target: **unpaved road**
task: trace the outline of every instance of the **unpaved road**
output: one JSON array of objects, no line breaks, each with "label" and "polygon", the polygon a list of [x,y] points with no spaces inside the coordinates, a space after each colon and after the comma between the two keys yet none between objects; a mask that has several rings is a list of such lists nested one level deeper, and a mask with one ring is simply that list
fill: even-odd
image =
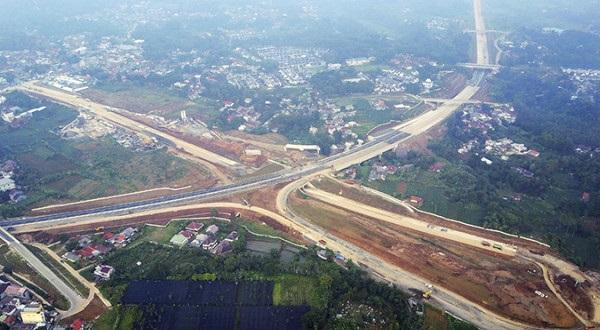
[{"label": "unpaved road", "polygon": [[[301,189],[307,195],[323,202],[367,217],[381,220],[429,235],[453,241],[480,249],[508,256],[515,256],[517,251],[515,247],[509,246],[504,243],[482,238],[472,234],[437,226],[433,226],[424,221],[373,207],[350,199],[317,189],[310,185]],[[483,241],[489,242],[489,246],[482,246]],[[494,244],[502,249],[493,248]]]},{"label": "unpaved road", "polygon": [[108,107],[85,99],[77,95],[38,85],[35,81],[27,82],[18,87],[19,90],[41,96],[46,97],[72,107],[85,109],[91,112],[97,116],[114,124],[148,136],[157,136],[173,143],[176,148],[198,158],[215,165],[226,167],[232,167],[240,164],[232,160],[212,152],[173,136],[128,118],[115,112],[110,111]]}]

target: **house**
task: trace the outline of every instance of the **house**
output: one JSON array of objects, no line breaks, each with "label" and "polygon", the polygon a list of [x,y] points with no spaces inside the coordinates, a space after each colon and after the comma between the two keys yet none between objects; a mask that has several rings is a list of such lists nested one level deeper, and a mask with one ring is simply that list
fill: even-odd
[{"label": "house", "polygon": [[12,284],[11,284],[4,290],[4,294],[6,297],[10,297],[24,299],[31,299],[31,295],[29,291],[24,287],[18,285]]},{"label": "house", "polygon": [[198,241],[200,240],[195,239],[193,240],[189,243],[191,247],[196,248],[201,248],[202,246],[202,242]]},{"label": "house", "polygon": [[84,321],[80,319],[75,319],[71,324],[71,330],[82,330],[84,325]]},{"label": "house", "polygon": [[93,244],[89,246],[93,251],[92,250],[92,254],[95,256],[103,255],[109,252],[110,250],[110,248],[104,245],[97,244]]},{"label": "house", "polygon": [[105,232],[103,235],[103,240],[107,241],[107,242],[111,240],[114,236],[114,233],[110,232]]},{"label": "house", "polygon": [[217,241],[214,237],[211,236],[206,239],[206,241],[202,244],[202,248],[205,250],[210,250],[216,247],[218,242]]},{"label": "house", "polygon": [[0,283],[0,299],[2,299],[6,296],[5,293],[6,288],[11,284],[9,283]]},{"label": "house", "polygon": [[197,235],[195,240],[199,241],[202,245],[210,236],[206,234],[199,234]]},{"label": "house", "polygon": [[239,233],[238,235],[237,231],[233,231],[227,235],[225,239],[225,241],[234,242],[232,241],[237,241],[239,237]]},{"label": "house", "polygon": [[186,226],[185,230],[193,232],[197,232],[196,233],[203,229],[204,225],[203,223],[193,222]]},{"label": "house", "polygon": [[414,206],[422,206],[424,201],[424,200],[422,197],[413,195],[414,196],[410,196],[408,200],[410,204],[411,204]]},{"label": "house", "polygon": [[12,203],[18,203],[22,201],[27,198],[23,191],[14,189],[16,190],[14,190],[10,191],[9,196],[10,199]]},{"label": "house", "polygon": [[92,242],[91,238],[87,235],[84,235],[79,238],[78,244],[80,247],[84,247],[88,246]]},{"label": "house", "polygon": [[581,196],[581,201],[585,203],[588,203],[591,199],[591,194],[588,192],[583,192]]},{"label": "house", "polygon": [[483,157],[482,156],[481,161],[488,165],[492,165],[493,163],[493,161],[485,157]]},{"label": "house", "polygon": [[21,319],[24,324],[37,324],[46,322],[44,310],[41,304],[37,302],[33,302],[25,306],[21,311],[20,315]]},{"label": "house", "polygon": [[213,253],[220,256],[228,253],[232,251],[233,249],[233,247],[229,241],[223,240],[225,241],[221,241],[212,251],[212,253]]},{"label": "house", "polygon": [[17,321],[17,320],[16,316],[12,315],[8,316],[2,321],[2,322],[8,326],[10,327],[14,325]]},{"label": "house", "polygon": [[113,267],[106,265],[100,265],[96,266],[93,274],[101,279],[107,280],[111,277],[114,272],[115,271]]},{"label": "house", "polygon": [[9,178],[0,178],[0,192],[4,192],[16,189],[16,186],[15,181]]},{"label": "house", "polygon": [[179,234],[184,237],[189,241],[193,239],[194,239],[195,235],[193,232],[185,230],[181,231],[180,230]]},{"label": "house", "polygon": [[127,239],[131,239],[130,238],[137,233],[137,230],[138,229],[129,227],[127,228],[121,232]]},{"label": "house", "polygon": [[175,235],[170,239],[170,243],[176,246],[181,247],[185,246],[189,242],[189,238],[182,235],[180,234],[182,233],[179,233]]},{"label": "house", "polygon": [[78,253],[68,252],[61,257],[64,259],[71,262],[75,263],[79,261],[80,261],[81,257]]},{"label": "house", "polygon": [[219,229],[219,227],[213,224],[214,225],[211,225],[207,228],[206,233],[210,234],[215,235],[218,233]]},{"label": "house", "polygon": [[446,165],[442,162],[436,162],[430,166],[429,170],[433,172],[439,173],[444,169]]},{"label": "house", "polygon": [[77,253],[81,258],[85,259],[94,257],[95,250],[90,246],[86,246],[78,251]]},{"label": "house", "polygon": [[113,237],[110,241],[112,244],[118,247],[120,247],[125,246],[127,241],[127,237],[123,234],[122,233]]},{"label": "house", "polygon": [[18,163],[12,160],[7,160],[2,166],[0,169],[1,171],[9,173],[15,172],[18,168]]}]

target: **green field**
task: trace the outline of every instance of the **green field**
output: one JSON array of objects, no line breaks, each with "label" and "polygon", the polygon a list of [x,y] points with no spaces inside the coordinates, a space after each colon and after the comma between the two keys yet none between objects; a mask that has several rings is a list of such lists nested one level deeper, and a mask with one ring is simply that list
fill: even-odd
[{"label": "green field", "polygon": [[[424,203],[421,209],[434,213],[443,215],[450,218],[463,220],[472,223],[479,223],[483,215],[483,210],[476,202],[467,204],[452,202],[452,196],[454,187],[446,184],[441,178],[442,173],[437,173],[415,167],[414,168],[399,172],[394,175],[388,175],[386,181],[364,182],[370,187],[401,199],[408,198],[409,196],[416,195],[424,198]],[[397,188],[400,183],[406,184],[407,189],[404,194],[398,192]],[[452,165],[450,165],[444,170],[450,170]]]},{"label": "green field", "polygon": [[55,203],[82,200],[167,185],[186,176],[192,168],[196,171],[203,171],[187,162],[170,155],[164,149],[147,152],[134,152],[119,145],[110,137],[97,140],[65,140],[53,133],[56,129],[69,123],[77,116],[77,112],[55,104],[38,101],[49,107],[44,111],[35,113],[32,119],[20,128],[12,128],[0,123],[0,160],[12,159],[17,161],[21,169],[16,181],[20,185],[26,187],[26,193],[29,198],[16,205],[0,205],[0,216],[16,216],[33,207]]},{"label": "green field", "polygon": [[478,330],[474,326],[459,320],[451,316],[440,310],[429,305],[425,305],[424,321],[423,328],[425,330]]},{"label": "green field", "polygon": [[317,280],[314,278],[296,275],[289,275],[285,274],[274,278],[273,299],[273,305],[307,305],[318,308],[323,307],[324,300],[319,294]]},{"label": "green field", "polygon": [[100,103],[120,108],[138,113],[159,115],[171,120],[180,118],[180,111],[186,110],[189,116],[199,117],[205,122],[209,122],[217,117],[219,113],[220,104],[216,101],[205,98],[201,98],[191,101],[173,91],[169,91],[163,88],[156,87],[131,83],[118,83],[112,82],[109,84],[100,84],[89,90],[83,92],[84,95]]},{"label": "green field", "polygon": [[93,325],[92,330],[110,330],[119,329],[128,330],[133,329],[136,322],[141,316],[141,312],[137,306],[125,306],[117,305],[100,316],[97,320]]}]

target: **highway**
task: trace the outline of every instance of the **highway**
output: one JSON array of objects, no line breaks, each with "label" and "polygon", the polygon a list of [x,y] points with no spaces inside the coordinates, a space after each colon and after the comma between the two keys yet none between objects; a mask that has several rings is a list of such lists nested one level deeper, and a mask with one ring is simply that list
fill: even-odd
[{"label": "highway", "polygon": [[84,305],[86,300],[82,297],[72,288],[68,285],[42,262],[19,241],[3,228],[0,227],[0,238],[6,242],[10,248],[14,250],[36,271],[48,280],[50,284],[54,286],[69,302],[69,310],[61,312],[64,315],[70,315],[75,311],[79,310],[80,306]]},{"label": "highway", "polygon": [[[197,203],[210,199],[229,196],[233,194],[288,182],[292,182],[277,196],[277,204],[280,214],[251,207],[247,208],[270,216],[299,231],[308,238],[315,241],[325,239],[331,249],[341,251],[348,257],[366,266],[372,274],[406,290],[410,288],[425,289],[425,282],[416,276],[386,262],[349,243],[332,236],[319,227],[304,220],[293,213],[286,206],[288,194],[301,187],[314,176],[334,170],[338,171],[363,162],[395,148],[399,144],[406,142],[410,138],[424,133],[443,122],[479,91],[479,87],[485,76],[485,70],[475,70],[474,76],[466,87],[454,99],[444,102],[435,110],[427,112],[407,122],[396,126],[363,145],[340,154],[325,158],[312,164],[299,168],[284,170],[273,174],[219,187],[145,200],[90,209],[39,216],[8,219],[1,224],[6,228],[35,223],[46,223],[51,226],[62,221],[77,222],[93,216],[114,216],[137,212],[142,213],[159,209],[163,211],[185,203]],[[467,300],[458,294],[444,288],[437,288],[432,300],[445,309],[473,323],[483,329],[537,329],[499,316]],[[487,49],[487,37],[481,9],[481,0],[474,0],[475,19],[477,34],[477,65],[489,65],[489,53]],[[21,253],[25,256],[33,255],[5,231],[0,231],[3,237]],[[63,286],[60,290],[71,300],[76,301],[82,297],[73,296],[73,290]],[[42,264],[38,270],[49,279],[56,278],[48,269],[44,269]],[[233,204],[221,203],[214,205],[240,207]],[[32,262],[42,263],[33,256]],[[55,285],[65,285],[59,281]],[[229,164],[224,159],[221,163]]]},{"label": "highway", "polygon": [[475,64],[486,66],[490,65],[490,58],[488,44],[487,31],[485,22],[483,17],[482,6],[482,0],[473,0],[474,8],[474,12],[476,29],[477,49],[477,63]]},{"label": "highway", "polygon": [[368,156],[359,157],[356,155],[362,155],[367,151],[376,150],[382,153],[392,148],[398,143],[406,139],[410,136],[404,132],[392,130],[373,140],[368,142],[363,145],[345,152],[323,159],[311,165],[291,170],[285,170],[272,174],[258,177],[233,184],[196,191],[177,194],[145,200],[107,206],[84,210],[72,211],[40,216],[15,218],[3,221],[2,224],[5,228],[37,222],[41,222],[83,217],[93,215],[107,215],[130,211],[135,211],[158,207],[162,207],[187,202],[194,202],[222,197],[237,193],[296,180],[324,170],[330,169],[337,164],[346,164],[340,166],[347,166],[373,158]]}]

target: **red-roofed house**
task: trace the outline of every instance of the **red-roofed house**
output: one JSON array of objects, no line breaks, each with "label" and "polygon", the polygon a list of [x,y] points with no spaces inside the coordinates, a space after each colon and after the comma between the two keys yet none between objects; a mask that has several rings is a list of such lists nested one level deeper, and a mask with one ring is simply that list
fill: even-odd
[{"label": "red-roofed house", "polygon": [[80,319],[77,319],[72,322],[71,327],[72,330],[81,330],[83,329],[84,321]]},{"label": "red-roofed house", "polygon": [[414,205],[415,206],[420,206],[423,204],[424,200],[422,197],[416,196],[412,195],[414,196],[410,196],[408,200],[410,204]]},{"label": "red-roofed house", "polygon": [[76,252],[83,258],[90,258],[94,256],[94,254],[95,250],[89,246],[87,246]]},{"label": "red-roofed house", "polygon": [[188,231],[196,232],[196,233],[203,229],[204,225],[203,223],[193,222],[184,228]]},{"label": "red-roofed house", "polygon": [[179,234],[189,240],[193,239],[195,236],[195,234],[194,233],[190,231],[185,230],[180,232],[179,233]]},{"label": "red-roofed house", "polygon": [[430,166],[429,170],[433,172],[439,173],[440,172],[444,169],[446,165],[444,163],[440,162],[436,162]]},{"label": "red-roofed house", "polygon": [[103,234],[103,238],[106,242],[107,241],[111,240],[114,236],[115,235],[111,232],[106,232]]},{"label": "red-roofed house", "polygon": [[588,203],[591,199],[591,194],[588,192],[583,192],[581,196],[581,201],[585,203]]}]

